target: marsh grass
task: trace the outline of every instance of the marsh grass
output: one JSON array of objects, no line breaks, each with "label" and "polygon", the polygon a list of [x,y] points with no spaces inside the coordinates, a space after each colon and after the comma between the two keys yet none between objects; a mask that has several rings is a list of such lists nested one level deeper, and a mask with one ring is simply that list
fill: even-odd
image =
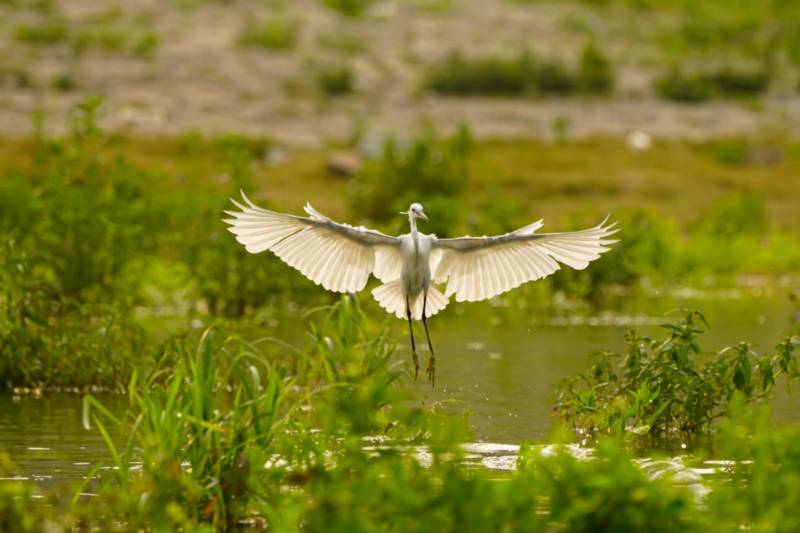
[{"label": "marsh grass", "polygon": [[[91,395],[84,400],[83,422],[108,442],[111,470],[95,465],[86,480],[65,493],[50,495],[58,507],[35,505],[30,483],[0,479],[0,524],[23,524],[33,530],[47,523],[49,528],[188,530],[216,531],[238,529],[354,531],[425,529],[471,531],[511,529],[525,531],[701,531],[713,523],[717,529],[736,531],[744,524],[763,529],[792,523],[797,459],[797,429],[775,430],[761,415],[758,419],[739,406],[731,409],[733,419],[722,427],[727,457],[734,458],[731,482],[712,484],[704,505],[699,507],[689,491],[668,476],[648,477],[619,441],[603,440],[596,445],[592,459],[578,459],[564,446],[550,447],[556,452],[543,454],[538,446],[522,446],[516,470],[500,475],[465,464],[462,444],[470,439],[464,421],[426,404],[405,383],[406,375],[393,358],[394,343],[383,326],[368,321],[353,298],[345,296],[334,305],[317,310],[302,344],[284,344],[277,358],[261,352],[268,339],[250,341],[215,326],[197,338],[178,338],[166,348],[160,364],[153,372],[134,374],[128,386],[129,411],[116,417]],[[128,434],[120,445],[110,434]],[[14,470],[0,461],[0,474]],[[90,487],[94,497],[80,496]]]}]

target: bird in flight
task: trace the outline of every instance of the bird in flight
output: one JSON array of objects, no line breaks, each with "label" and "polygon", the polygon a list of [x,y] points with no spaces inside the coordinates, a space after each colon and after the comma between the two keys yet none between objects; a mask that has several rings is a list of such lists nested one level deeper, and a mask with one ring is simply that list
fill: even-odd
[{"label": "bird in flight", "polygon": [[[607,219],[597,226],[580,231],[553,233],[535,233],[544,223],[540,220],[505,234],[496,236],[443,238],[418,232],[417,220],[428,220],[421,204],[413,202],[403,214],[409,218],[410,233],[394,237],[371,229],[335,222],[307,204],[304,209],[308,217],[270,211],[257,206],[242,192],[243,203],[230,199],[238,210],[226,210],[228,228],[247,251],[254,254],[269,250],[315,283],[330,291],[352,293],[363,291],[371,273],[383,283],[371,291],[377,303],[388,312],[408,321],[416,380],[419,364],[411,320],[422,320],[430,353],[426,372],[431,383],[435,384],[435,355],[426,320],[446,307],[451,296],[458,301],[480,301],[508,291],[526,282],[541,279],[557,271],[564,264],[578,270],[584,269],[617,241],[608,238],[618,231]],[[433,285],[444,283],[444,294]]]}]

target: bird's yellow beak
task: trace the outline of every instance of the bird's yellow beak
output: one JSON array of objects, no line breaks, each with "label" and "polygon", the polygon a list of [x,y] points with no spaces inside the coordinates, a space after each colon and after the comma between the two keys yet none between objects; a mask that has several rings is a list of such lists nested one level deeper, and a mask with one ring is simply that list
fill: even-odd
[{"label": "bird's yellow beak", "polygon": [[425,213],[424,212],[420,212],[419,217],[427,221],[428,220],[429,220]]}]

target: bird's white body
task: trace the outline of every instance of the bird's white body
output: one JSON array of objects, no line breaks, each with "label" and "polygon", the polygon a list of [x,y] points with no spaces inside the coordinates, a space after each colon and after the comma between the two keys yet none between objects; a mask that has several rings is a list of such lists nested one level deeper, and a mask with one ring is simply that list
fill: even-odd
[{"label": "bird's white body", "polygon": [[[581,270],[604,253],[614,241],[607,238],[618,231],[604,221],[600,225],[581,231],[554,233],[536,233],[542,226],[541,220],[502,235],[440,239],[434,235],[421,234],[417,229],[417,220],[428,220],[420,204],[414,202],[404,214],[408,215],[410,232],[395,238],[376,231],[334,222],[307,204],[305,210],[309,216],[303,217],[270,211],[257,206],[242,193],[246,205],[232,201],[240,211],[224,211],[232,217],[224,221],[230,225],[229,229],[251,254],[269,250],[323,288],[337,292],[359,292],[365,287],[371,274],[384,283],[372,290],[373,297],[388,312],[406,320],[422,319],[427,333],[427,319],[446,307],[451,295],[458,301],[478,301],[487,299],[512,289],[526,282],[543,278],[559,270],[562,264]],[[433,285],[447,283],[444,294]],[[433,379],[432,359],[429,363],[429,376]],[[428,335],[428,343],[433,360],[433,349]]]},{"label": "bird's white body", "polygon": [[411,233],[400,236],[400,251],[402,263],[401,276],[401,285],[403,294],[411,297],[416,296],[430,287],[431,279],[430,256],[432,245],[432,237],[418,232],[415,227]]}]

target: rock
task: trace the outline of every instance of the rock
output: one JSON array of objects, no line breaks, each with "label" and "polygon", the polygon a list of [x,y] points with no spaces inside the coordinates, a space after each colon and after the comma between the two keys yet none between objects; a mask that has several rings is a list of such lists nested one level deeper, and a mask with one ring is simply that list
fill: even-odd
[{"label": "rock", "polygon": [[360,156],[352,152],[346,151],[339,151],[331,154],[326,161],[326,171],[331,174],[337,176],[347,177],[351,176],[361,168],[363,162]]}]

